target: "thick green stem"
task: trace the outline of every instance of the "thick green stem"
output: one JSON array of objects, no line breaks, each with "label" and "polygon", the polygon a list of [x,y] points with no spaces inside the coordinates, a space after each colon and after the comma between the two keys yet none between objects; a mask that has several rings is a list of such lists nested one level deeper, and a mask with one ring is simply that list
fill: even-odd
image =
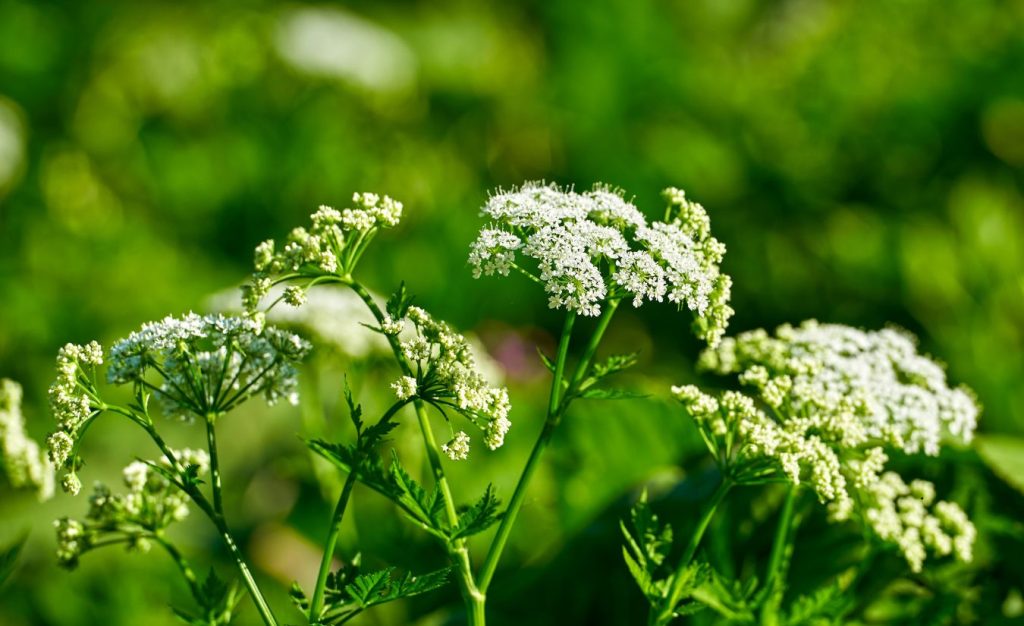
[{"label": "thick green stem", "polygon": [[478,578],[480,589],[486,592],[492,579],[516,518],[525,498],[527,487],[538,465],[538,461],[549,442],[557,424],[557,417],[561,403],[561,391],[570,340],[576,315],[571,312],[566,315],[555,360],[555,367],[550,391],[547,415],[543,428],[524,467],[512,497],[499,525],[496,535],[493,539]]},{"label": "thick green stem", "polygon": [[723,478],[704,510],[675,569],[671,587],[661,606],[652,606],[648,623],[652,626],[663,626],[671,621],[674,616],[675,608],[680,601],[686,580],[683,574],[695,555],[705,532],[718,507],[733,484],[729,478]]},{"label": "thick green stem", "polygon": [[333,513],[329,530],[324,546],[324,552],[321,563],[309,610],[309,621],[312,623],[319,618],[324,606],[324,597],[327,578],[330,572],[337,541],[345,511],[356,480],[355,467],[347,477]]}]

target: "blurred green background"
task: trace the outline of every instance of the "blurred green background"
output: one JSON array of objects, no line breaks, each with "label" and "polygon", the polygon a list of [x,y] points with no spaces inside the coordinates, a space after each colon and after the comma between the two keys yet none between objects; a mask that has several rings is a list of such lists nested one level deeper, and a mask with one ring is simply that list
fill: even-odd
[{"label": "blurred green background", "polygon": [[[1024,13],[1021,0],[723,1],[379,2],[280,4],[259,1],[190,3],[109,1],[39,2],[0,0],[0,373],[25,385],[28,429],[40,439],[50,430],[45,398],[55,352],[65,341],[112,341],[151,319],[207,307],[210,294],[230,288],[247,276],[254,244],[284,234],[322,203],[344,207],[353,191],[379,190],[405,202],[406,219],[372,248],[361,269],[366,282],[384,294],[404,279],[421,304],[479,337],[506,366],[515,405],[508,446],[453,471],[466,501],[491,479],[507,497],[537,429],[545,381],[533,363],[532,345],[549,346],[560,322],[531,284],[514,279],[473,281],[464,261],[488,190],[537,178],[586,187],[599,180],[622,187],[650,214],[660,211],[659,190],[674,184],[708,207],[715,234],[729,246],[724,269],[735,278],[733,332],[810,318],[874,328],[893,322],[920,335],[923,350],[947,362],[951,380],[971,385],[985,407],[981,429],[1005,462],[968,451],[916,469],[971,506],[982,533],[977,566],[956,583],[966,597],[938,608],[934,623],[1010,623],[1024,612],[1024,503],[1010,483],[1024,480],[1018,435],[1024,434]],[[608,343],[644,351],[635,384],[656,394],[648,401],[576,408],[550,452],[491,596],[495,624],[636,624],[644,603],[621,566],[615,520],[645,480],[664,486],[666,506],[692,516],[690,474],[699,449],[683,415],[659,398],[668,384],[690,379],[699,344],[688,335],[686,315],[651,307],[619,316]],[[312,401],[299,410],[246,408],[223,425],[236,444],[226,450],[235,520],[264,580],[311,577],[329,508],[320,496],[337,488],[335,476],[316,472],[293,432],[346,432],[337,405],[339,372],[347,371],[368,407],[381,405],[392,370],[321,351],[307,373],[309,390],[328,410],[326,427]],[[5,625],[170,624],[169,602],[186,603],[186,591],[159,557],[95,552],[71,575],[55,566],[50,519],[85,513],[85,500],[60,496],[44,505],[9,490],[0,492],[0,543],[30,528],[31,542],[14,577],[0,592],[0,623]],[[443,556],[372,494],[359,491],[341,551],[417,570],[439,565]],[[150,451],[130,429],[111,420],[92,438],[86,479],[116,480],[118,467]],[[455,588],[368,614],[362,624],[457,623],[460,609]],[[212,534],[197,518],[179,535],[200,562],[230,574]],[[199,445],[199,432],[169,424],[175,443]],[[763,551],[754,529],[735,540]],[[288,615],[283,590],[270,597]],[[256,623],[250,606],[239,623]]]}]

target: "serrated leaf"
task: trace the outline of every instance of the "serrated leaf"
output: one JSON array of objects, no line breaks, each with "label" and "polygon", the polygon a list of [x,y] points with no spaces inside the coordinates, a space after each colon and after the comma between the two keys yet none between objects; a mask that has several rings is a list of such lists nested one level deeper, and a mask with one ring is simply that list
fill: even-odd
[{"label": "serrated leaf", "polygon": [[202,597],[196,599],[205,608],[217,608],[223,601],[227,594],[229,587],[227,583],[218,577],[215,571],[211,568],[208,573],[199,590]]},{"label": "serrated leaf", "polygon": [[985,464],[1001,479],[1020,493],[1024,493],[1024,438],[1011,435],[999,434],[991,435],[977,435],[974,441],[974,445]]},{"label": "serrated leaf", "polygon": [[632,353],[623,355],[613,355],[602,361],[595,364],[592,369],[590,377],[596,381],[606,377],[625,370],[635,365],[638,360],[638,353]]},{"label": "serrated leaf", "polygon": [[849,575],[842,575],[823,587],[810,594],[802,595],[793,601],[788,612],[781,623],[791,626],[798,626],[809,622],[815,619],[837,620],[843,617],[852,605],[853,599],[847,596],[846,592],[853,577],[852,570]]},{"label": "serrated leaf", "polygon": [[348,381],[347,376],[344,376],[343,393],[349,412],[349,416],[358,434],[362,434],[363,422],[361,418],[362,414],[362,407],[354,401],[353,395]]},{"label": "serrated leaf", "polygon": [[439,588],[446,583],[451,568],[446,568],[418,576],[413,575],[407,572],[400,578],[393,576],[394,568],[390,567],[381,570],[359,575],[354,581],[345,588],[351,600],[364,609],[379,604],[424,593]]},{"label": "serrated leaf", "polygon": [[627,544],[622,548],[627,567],[643,593],[653,602],[659,602],[663,596],[667,587],[668,580],[661,567],[671,549],[672,541],[672,531],[670,526],[661,524],[649,506],[645,490],[631,509],[627,520],[620,521],[620,527]]},{"label": "serrated leaf", "polygon": [[379,598],[384,596],[390,585],[390,577],[394,567],[389,567],[384,569],[359,575],[345,588],[351,598],[362,607],[367,607],[377,602]]},{"label": "serrated leaf", "polygon": [[351,444],[332,443],[321,440],[304,440],[307,446],[315,453],[331,463],[347,474],[355,472],[358,480],[375,491],[391,499],[396,499],[399,495],[390,476],[385,470],[377,457],[362,454],[356,446]]},{"label": "serrated leaf", "polygon": [[454,540],[459,538],[467,537],[484,531],[499,520],[498,510],[500,502],[494,493],[493,485],[489,484],[481,498],[459,515],[458,525],[452,530],[450,537]]},{"label": "serrated leaf", "polygon": [[633,391],[621,389],[608,389],[591,387],[580,393],[579,397],[586,399],[603,400],[611,400],[634,399],[645,398],[649,395]]},{"label": "serrated leaf", "polygon": [[300,612],[305,613],[309,610],[309,602],[308,598],[298,582],[293,581],[293,582],[289,591],[289,598]]},{"label": "serrated leaf", "polygon": [[413,300],[413,296],[409,295],[403,280],[395,292],[390,297],[385,305],[385,309],[388,315],[395,321],[403,319],[406,315]]},{"label": "serrated leaf", "polygon": [[752,621],[754,617],[750,602],[750,597],[754,591],[750,585],[745,589],[741,583],[728,579],[709,567],[707,571],[708,577],[702,585],[693,589],[692,594],[693,599],[709,607],[727,619],[739,621]]},{"label": "serrated leaf", "polygon": [[397,455],[393,453],[393,459],[390,470],[392,482],[396,488],[398,502],[403,505],[404,511],[428,530],[443,537],[447,534],[442,516],[444,504],[437,487],[428,492],[406,472],[399,463]]},{"label": "serrated leaf", "polygon": [[359,444],[361,449],[368,453],[378,446],[390,432],[398,426],[397,422],[389,421],[387,422],[378,422],[364,430],[361,435]]}]

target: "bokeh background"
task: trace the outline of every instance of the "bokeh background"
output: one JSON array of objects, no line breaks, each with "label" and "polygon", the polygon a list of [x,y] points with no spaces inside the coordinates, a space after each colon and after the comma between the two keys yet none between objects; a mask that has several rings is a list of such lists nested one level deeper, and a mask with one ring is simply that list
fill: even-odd
[{"label": "bokeh background", "polygon": [[[946,362],[951,380],[971,385],[985,407],[978,446],[913,468],[970,508],[982,533],[976,566],[948,575],[953,594],[935,584],[884,591],[894,601],[874,617],[892,623],[1014,623],[1024,615],[1024,495],[1024,98],[1024,3],[1019,0],[719,1],[398,2],[305,3],[0,0],[0,374],[24,384],[29,431],[41,439],[50,429],[45,397],[57,348],[67,341],[112,341],[152,318],[210,308],[210,295],[236,286],[249,272],[252,246],[267,237],[281,237],[322,203],[343,207],[355,190],[387,192],[407,205],[403,225],[377,242],[361,266],[365,281],[384,294],[404,279],[423,305],[478,337],[504,371],[516,408],[508,446],[453,472],[467,501],[490,479],[507,496],[537,430],[545,382],[532,346],[549,347],[560,323],[533,286],[517,279],[473,281],[464,259],[488,190],[536,178],[587,187],[598,180],[622,187],[650,214],[660,211],[659,189],[678,185],[709,209],[715,234],[729,246],[724,268],[735,278],[733,331],[814,318],[875,329],[891,322],[919,334],[923,350]],[[699,448],[682,414],[662,399],[666,385],[690,379],[699,344],[687,333],[688,320],[668,307],[623,312],[610,331],[609,347],[641,348],[643,361],[628,383],[653,393],[649,400],[577,408],[552,446],[491,595],[494,624],[637,624],[644,602],[623,572],[616,519],[645,483],[684,521],[699,494]],[[311,580],[337,477],[312,462],[293,433],[348,435],[338,403],[340,373],[346,371],[367,407],[381,406],[392,373],[383,361],[339,348],[319,350],[307,373],[307,401],[300,410],[247,408],[225,422],[232,519],[281,613],[290,617],[284,590],[292,578]],[[14,576],[0,591],[0,623],[7,625],[172,624],[168,603],[188,604],[185,591],[161,557],[98,551],[70,575],[55,565],[50,519],[85,513],[86,502],[61,495],[44,505],[0,485],[0,544],[30,529],[30,541]],[[368,492],[359,492],[340,551],[419,571],[442,563],[437,549]],[[87,479],[115,481],[119,467],[151,450],[129,429],[111,420],[93,435]],[[460,607],[455,588],[370,612],[360,624],[458,623]],[[737,508],[731,536],[757,559],[770,512],[756,501]],[[209,530],[197,518],[177,535],[201,565],[231,572]],[[824,549],[796,561],[812,582],[845,544],[823,526]],[[199,445],[200,432],[169,423],[174,443]],[[238,623],[256,623],[248,605]]]}]

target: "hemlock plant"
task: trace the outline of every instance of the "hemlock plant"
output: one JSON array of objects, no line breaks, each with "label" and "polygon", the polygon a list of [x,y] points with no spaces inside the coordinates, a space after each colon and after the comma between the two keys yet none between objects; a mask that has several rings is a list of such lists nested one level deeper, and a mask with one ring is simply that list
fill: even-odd
[{"label": "hemlock plant", "polygon": [[[940,499],[932,482],[905,479],[887,466],[891,455],[936,455],[946,442],[969,442],[979,414],[970,391],[949,388],[942,368],[917,352],[912,338],[896,330],[873,332],[814,322],[727,337],[731,278],[719,271],[726,247],[712,236],[707,212],[678,189],[666,189],[660,220],[651,220],[619,191],[600,185],[585,193],[537,182],[491,195],[481,212],[486,222],[469,248],[468,262],[476,278],[515,275],[537,284],[563,320],[556,353],[542,358],[552,377],[541,431],[506,504],[491,485],[475,498],[458,497],[446,474],[447,463],[472,463],[482,450],[497,452],[523,415],[515,414],[506,389],[489,383],[463,334],[416,305],[403,284],[383,303],[359,280],[361,256],[380,231],[398,226],[404,206],[385,195],[356,193],[349,209],[318,208],[307,227],[294,228],[281,245],[270,239],[255,248],[255,272],[242,291],[244,314],[168,317],[138,330],[105,351],[97,342],[62,348],[49,398],[57,427],[48,440],[47,458],[21,432],[20,388],[6,380],[0,390],[0,432],[9,482],[48,492],[56,469],[65,492],[78,495],[86,469],[80,455],[82,442],[97,419],[111,414],[128,420],[146,433],[160,455],[129,462],[118,490],[96,483],[85,518],[56,521],[58,562],[70,568],[92,550],[116,544],[145,552],[157,547],[175,563],[195,603],[176,612],[186,623],[212,626],[230,623],[246,593],[267,626],[297,622],[297,612],[284,616],[268,604],[229,526],[218,459],[217,424],[250,399],[298,403],[297,367],[313,347],[306,339],[270,324],[277,306],[305,308],[308,302],[347,290],[365,309],[364,331],[387,345],[394,365],[390,407],[372,420],[341,381],[355,435],[350,441],[306,440],[308,447],[345,475],[344,485],[324,528],[323,555],[313,589],[292,586],[291,597],[305,624],[343,624],[375,605],[431,591],[453,582],[460,588],[469,625],[486,624],[488,594],[541,456],[575,400],[629,398],[629,393],[609,387],[606,378],[635,364],[635,355],[595,356],[618,307],[667,301],[686,312],[695,334],[707,343],[698,366],[739,383],[735,390],[714,391],[686,385],[671,388],[708,447],[720,483],[688,536],[657,518],[644,495],[623,522],[625,563],[650,605],[648,624],[660,626],[697,610],[711,610],[730,623],[838,623],[849,610],[852,581],[867,574],[871,555],[892,549],[901,555],[909,572],[919,572],[940,558],[970,561],[976,531],[959,505]],[[415,526],[435,539],[448,558],[432,572],[400,573],[393,568],[363,572],[358,553],[333,568],[340,529],[357,481],[388,500]],[[714,514],[734,487],[774,489],[785,487],[775,536],[762,580],[738,581],[715,569],[699,551]],[[786,578],[800,519],[815,500],[826,508],[829,521],[863,528],[865,557],[858,569],[786,604]],[[208,518],[236,563],[240,584],[198,576],[167,530],[194,510]],[[416,481],[395,453],[384,454],[390,432],[412,418],[429,462],[429,486]],[[204,448],[176,450],[167,446],[159,427],[167,417],[194,423]],[[468,538],[496,526],[486,551],[472,555]],[[122,405],[111,400],[109,386],[127,387],[132,401]]]}]

